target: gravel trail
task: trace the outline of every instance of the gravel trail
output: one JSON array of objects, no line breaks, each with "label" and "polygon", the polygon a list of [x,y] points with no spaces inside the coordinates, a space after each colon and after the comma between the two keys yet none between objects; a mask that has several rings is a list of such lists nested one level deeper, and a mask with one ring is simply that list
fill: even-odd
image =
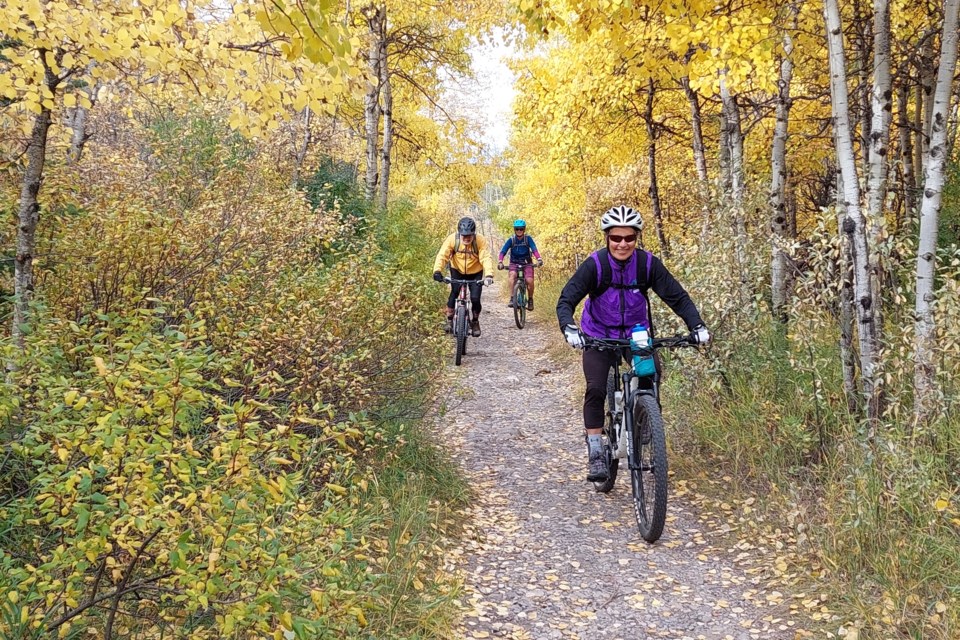
[{"label": "gravel trail", "polygon": [[449,401],[438,422],[438,438],[453,451],[477,498],[469,513],[467,529],[451,557],[465,585],[459,601],[464,612],[457,638],[563,639],[567,638],[776,639],[819,637],[804,629],[825,607],[819,595],[790,592],[791,576],[780,557],[791,557],[790,538],[778,530],[768,539],[741,531],[744,513],[750,514],[749,504],[718,504],[698,493],[702,479],[671,477],[667,525],[661,539],[651,546],[640,538],[633,518],[628,474],[621,473],[611,494],[598,494],[585,479],[586,461],[581,412],[583,381],[578,358],[553,359],[546,347],[562,340],[552,308],[537,309],[521,332],[499,291],[508,285],[502,272],[492,290],[484,290],[483,337],[470,339],[462,367],[453,367],[451,342]]}]

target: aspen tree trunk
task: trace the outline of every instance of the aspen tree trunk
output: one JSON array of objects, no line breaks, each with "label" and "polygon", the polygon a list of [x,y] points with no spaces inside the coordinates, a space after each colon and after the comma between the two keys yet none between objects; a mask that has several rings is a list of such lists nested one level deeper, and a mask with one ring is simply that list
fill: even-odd
[{"label": "aspen tree trunk", "polygon": [[392,166],[391,155],[393,142],[392,91],[390,72],[388,65],[386,24],[387,24],[385,7],[381,22],[380,53],[380,82],[382,89],[383,139],[381,153],[381,176],[379,195],[379,206],[384,210],[387,205],[391,167]]},{"label": "aspen tree trunk", "polygon": [[734,226],[734,245],[740,283],[740,303],[745,305],[751,296],[748,283],[746,257],[746,248],[747,244],[744,205],[745,177],[743,159],[743,144],[739,108],[735,97],[730,94],[725,82],[722,78],[720,85],[723,108],[727,123],[727,135],[730,153],[730,184],[731,204]]},{"label": "aspen tree trunk", "polygon": [[916,179],[913,170],[913,148],[908,109],[910,88],[904,76],[902,85],[898,89],[897,95],[899,152],[902,182],[901,190],[907,217],[911,216],[916,204]]},{"label": "aspen tree trunk", "polygon": [[701,228],[700,241],[701,245],[705,244],[708,236],[710,220],[709,194],[710,194],[704,142],[702,128],[702,118],[698,94],[691,88],[688,76],[684,76],[680,79],[690,107],[691,115],[693,153],[698,175],[698,188],[701,204]]},{"label": "aspen tree trunk", "polygon": [[72,130],[71,139],[71,143],[67,153],[67,164],[72,166],[78,164],[82,156],[83,149],[86,141],[91,137],[87,132],[88,109],[77,103],[70,124]]},{"label": "aspen tree trunk", "polygon": [[[838,257],[840,292],[838,304],[838,321],[840,332],[839,346],[840,346],[844,393],[848,410],[852,415],[857,412],[859,405],[856,384],[856,358],[853,346],[853,321],[854,317],[853,304],[853,277],[851,244],[847,235],[841,232],[838,238],[840,251]],[[842,202],[842,180],[838,174],[837,206],[838,225],[842,228],[845,212]]]},{"label": "aspen tree trunk", "polygon": [[868,206],[868,238],[875,260],[874,265],[875,271],[871,281],[874,305],[874,322],[882,329],[882,299],[880,287],[884,279],[885,264],[882,257],[885,231],[884,207],[887,195],[889,133],[892,109],[890,62],[890,9],[888,0],[874,0],[874,75],[871,108],[872,116],[868,162],[867,200]]},{"label": "aspen tree trunk", "polygon": [[771,218],[771,287],[773,312],[775,319],[782,323],[787,323],[786,309],[788,294],[788,261],[784,247],[788,239],[789,222],[786,210],[786,146],[789,128],[789,116],[792,100],[790,93],[793,70],[792,52],[793,44],[789,29],[795,28],[796,13],[793,13],[793,19],[783,37],[784,55],[781,61],[776,112],[776,121],[773,139],[771,165],[771,185],[769,195]]},{"label": "aspen tree trunk", "polygon": [[936,72],[934,68],[933,37],[925,38],[921,51],[921,67],[920,76],[922,91],[920,98],[922,102],[922,112],[923,116],[922,125],[919,129],[919,165],[918,176],[925,176],[926,168],[926,163],[929,158],[929,153],[934,95],[934,84],[936,80]]},{"label": "aspen tree trunk", "polygon": [[662,209],[658,187],[656,157],[656,140],[659,133],[653,119],[653,113],[655,89],[654,82],[650,78],[648,88],[645,115],[646,128],[648,139],[649,194],[651,199],[656,232],[661,252],[665,258],[669,258],[670,250],[664,230]]},{"label": "aspen tree trunk", "polygon": [[[15,295],[11,334],[14,344],[22,350],[25,346],[25,330],[29,322],[29,307],[34,291],[34,280],[33,261],[36,245],[36,231],[39,220],[39,208],[38,195],[42,180],[45,161],[47,138],[51,122],[51,111],[41,105],[41,112],[35,115],[30,138],[25,154],[27,163],[21,184],[16,243],[16,253],[14,261],[14,279]],[[53,93],[60,81],[45,62],[46,50],[38,50],[39,57],[44,63],[44,84]]]},{"label": "aspen tree trunk", "polygon": [[855,93],[859,101],[857,112],[860,122],[859,141],[861,153],[862,169],[862,175],[869,175],[869,156],[872,120],[871,115],[871,93],[867,90],[870,85],[871,51],[870,45],[871,41],[866,34],[867,17],[860,0],[854,0],[853,7],[853,25],[855,29],[855,39],[853,45],[855,47],[857,71],[859,83],[858,89]]},{"label": "aspen tree trunk", "polygon": [[692,135],[692,144],[695,163],[697,169],[698,179],[704,186],[708,181],[708,176],[704,143],[703,139],[701,110],[697,93],[690,86],[689,78],[685,76],[680,80],[689,104],[691,113]]},{"label": "aspen tree trunk", "polygon": [[294,169],[292,177],[292,186],[296,187],[298,185],[306,155],[312,140],[311,127],[312,110],[308,106],[303,109],[302,115],[303,137],[296,151]]},{"label": "aspen tree trunk", "polygon": [[732,181],[731,174],[731,161],[729,127],[725,109],[722,109],[719,119],[719,138],[718,161],[720,172],[720,189],[721,193],[730,193]]},{"label": "aspen tree trunk", "polygon": [[[90,109],[86,108],[78,101],[73,113],[70,124],[72,131],[70,147],[67,154],[67,165],[76,165],[80,161],[85,144],[91,136],[87,129]],[[96,102],[101,83],[97,81],[83,89],[92,108]],[[91,81],[95,63],[91,62],[86,68],[86,78],[87,82]]]},{"label": "aspen tree trunk", "polygon": [[866,221],[861,210],[858,177],[851,136],[848,93],[846,82],[846,67],[840,16],[837,0],[825,0],[824,9],[830,65],[831,98],[838,163],[842,178],[844,215],[840,225],[840,232],[846,235],[850,244],[854,277],[854,289],[861,377],[860,389],[866,405],[868,417],[873,425],[879,416],[881,401],[877,376],[879,330],[874,321],[871,280],[872,268],[866,234]]},{"label": "aspen tree trunk", "polygon": [[919,181],[922,180],[923,170],[923,107],[923,87],[922,80],[918,82],[914,96],[914,113],[913,128],[916,138],[913,147],[914,156],[913,159],[913,173],[916,178],[919,191]]},{"label": "aspen tree trunk", "polygon": [[378,150],[379,126],[381,115],[379,102],[380,90],[380,41],[382,12],[380,7],[371,6],[364,10],[372,40],[368,53],[369,80],[370,84],[365,95],[365,114],[366,160],[365,195],[368,201],[373,202],[377,194],[378,176]]},{"label": "aspen tree trunk", "polygon": [[958,8],[960,0],[944,0],[944,23],[939,67],[931,117],[931,133],[928,156],[925,160],[924,192],[920,210],[920,230],[916,269],[915,340],[915,417],[918,424],[923,424],[935,414],[936,405],[935,355],[936,327],[933,311],[937,243],[938,217],[941,202],[946,160],[947,127],[958,46]]}]

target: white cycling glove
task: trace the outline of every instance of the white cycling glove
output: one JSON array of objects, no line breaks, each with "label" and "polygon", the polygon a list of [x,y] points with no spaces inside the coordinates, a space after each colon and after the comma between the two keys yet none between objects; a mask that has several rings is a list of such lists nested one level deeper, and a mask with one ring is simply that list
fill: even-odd
[{"label": "white cycling glove", "polygon": [[697,344],[705,344],[709,342],[711,338],[710,334],[708,330],[705,325],[701,324],[694,328],[692,335],[693,338]]},{"label": "white cycling glove", "polygon": [[494,279],[492,275],[488,275],[484,280],[485,286],[490,286],[494,283]]},{"label": "white cycling glove", "polygon": [[584,346],[584,337],[582,333],[576,325],[571,324],[564,327],[564,335],[566,340],[570,346],[576,349],[582,349]]}]

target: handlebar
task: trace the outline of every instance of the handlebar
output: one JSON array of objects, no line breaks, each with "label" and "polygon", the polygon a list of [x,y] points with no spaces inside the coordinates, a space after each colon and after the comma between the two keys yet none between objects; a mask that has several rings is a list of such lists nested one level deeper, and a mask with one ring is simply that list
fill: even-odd
[{"label": "handlebar", "polygon": [[671,337],[654,338],[652,346],[634,348],[631,339],[594,338],[589,336],[584,336],[584,347],[592,348],[603,351],[629,349],[635,354],[643,356],[652,355],[655,350],[663,348],[671,349],[689,347],[695,348],[700,346],[691,335],[683,335],[679,334]]},{"label": "handlebar", "polygon": [[[535,269],[543,267],[534,262],[530,263],[520,264],[518,262],[517,267],[522,268],[530,267]],[[507,270],[511,266],[513,266],[512,263],[505,265],[501,262],[498,262],[497,269],[500,270]]]},{"label": "handlebar", "polygon": [[462,284],[471,285],[475,284],[479,286],[484,286],[484,282],[483,279],[477,280],[453,279],[448,277],[444,277],[443,282],[445,284]]}]

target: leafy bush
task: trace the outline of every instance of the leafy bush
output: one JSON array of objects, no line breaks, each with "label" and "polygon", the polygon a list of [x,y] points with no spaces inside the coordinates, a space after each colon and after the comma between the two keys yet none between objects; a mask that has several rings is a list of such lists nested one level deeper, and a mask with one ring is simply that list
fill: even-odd
[{"label": "leafy bush", "polygon": [[[195,168],[230,154],[227,147],[209,155],[201,143],[200,164],[182,166],[202,186],[187,205],[167,191],[167,167],[102,150],[105,165],[76,174],[52,172],[48,184],[52,232],[42,238],[35,323],[17,370],[0,387],[0,415],[4,434],[0,476],[0,636],[14,638],[78,637],[97,629],[104,637],[153,638],[176,634],[194,638],[268,637],[337,638],[374,634],[398,637],[416,633],[416,616],[397,615],[401,601],[441,620],[450,585],[433,577],[438,532],[429,527],[444,516],[434,497],[457,493],[405,479],[404,466],[415,462],[427,478],[441,464],[435,459],[412,461],[410,448],[426,449],[408,427],[421,412],[438,360],[438,343],[427,335],[429,287],[421,276],[412,277],[371,233],[343,224],[338,212],[312,208],[256,155],[206,173]],[[416,534],[399,539],[397,525]],[[11,359],[17,352],[0,342]],[[411,561],[397,564],[396,552]]]}]

